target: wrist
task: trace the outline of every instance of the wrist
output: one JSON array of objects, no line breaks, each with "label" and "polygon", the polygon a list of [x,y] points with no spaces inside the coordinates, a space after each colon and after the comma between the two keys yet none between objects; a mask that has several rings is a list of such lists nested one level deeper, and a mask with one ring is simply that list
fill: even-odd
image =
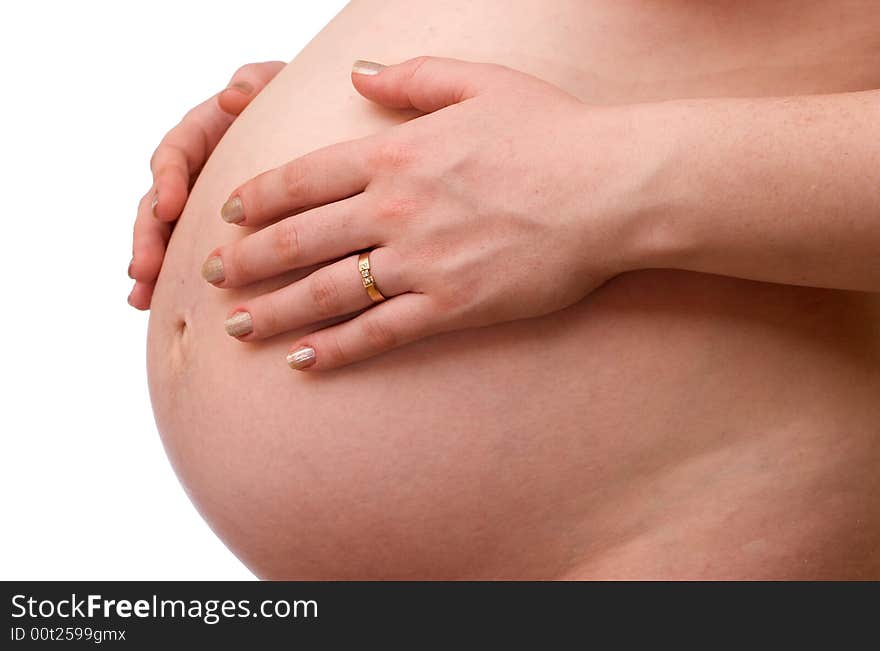
[{"label": "wrist", "polygon": [[622,174],[628,179],[621,205],[622,245],[627,270],[654,268],[683,268],[693,244],[687,234],[688,207],[699,201],[694,197],[701,189],[691,173],[698,164],[699,148],[693,146],[694,136],[700,129],[701,112],[698,103],[685,101],[665,101],[627,106],[621,110],[628,135],[625,147],[628,151],[626,167],[622,168]]}]

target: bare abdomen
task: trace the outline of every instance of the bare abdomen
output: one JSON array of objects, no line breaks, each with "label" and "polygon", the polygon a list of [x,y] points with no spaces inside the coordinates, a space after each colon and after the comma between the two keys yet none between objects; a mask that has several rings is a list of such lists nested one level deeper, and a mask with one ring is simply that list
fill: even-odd
[{"label": "bare abdomen", "polygon": [[[199,266],[212,248],[243,233],[219,220],[219,207],[236,183],[324,144],[369,133],[403,119],[370,106],[350,89],[347,70],[354,57],[391,61],[426,53],[502,62],[546,77],[586,99],[623,101],[618,77],[605,98],[576,37],[560,35],[555,18],[539,34],[540,3],[522,3],[523,16],[487,23],[471,3],[432,4],[416,25],[399,11],[413,3],[382,3],[387,15],[367,17],[360,4],[349,9],[280,74],[231,129],[205,167],[172,239],[152,304],[148,352],[151,396],[163,441],[184,487],[217,534],[259,575],[277,578],[542,578],[563,576],[609,557],[637,566],[623,551],[663,533],[682,548],[699,547],[723,530],[715,546],[725,546],[753,574],[795,575],[799,567],[785,550],[818,554],[844,540],[855,550],[877,541],[876,474],[880,423],[876,301],[867,295],[784,287],[674,271],[643,271],[616,278],[580,304],[548,317],[438,336],[337,372],[305,374],[290,371],[284,357],[297,332],[254,345],[237,342],[224,334],[223,319],[237,298],[277,285],[280,280],[237,291],[216,290],[200,279]],[[700,573],[655,545],[654,572]],[[822,535],[798,538],[798,530],[822,517]],[[835,497],[810,506],[800,497],[821,490]],[[857,531],[832,513],[863,517]],[[743,514],[732,527],[727,509],[732,504]]]}]

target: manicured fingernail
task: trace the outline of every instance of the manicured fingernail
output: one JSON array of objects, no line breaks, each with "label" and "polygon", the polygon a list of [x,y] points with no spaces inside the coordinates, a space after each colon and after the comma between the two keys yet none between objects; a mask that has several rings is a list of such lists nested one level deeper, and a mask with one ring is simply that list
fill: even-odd
[{"label": "manicured fingernail", "polygon": [[158,204],[159,200],[158,193],[156,193],[152,201],[151,206],[151,210],[153,214],[154,217],[156,217],[156,208]]},{"label": "manicured fingernail", "polygon": [[222,282],[225,278],[222,260],[219,256],[211,256],[204,263],[201,270],[202,275],[207,282],[214,283]]},{"label": "manicured fingernail", "polygon": [[253,86],[246,82],[237,82],[231,85],[226,89],[234,89],[239,91],[247,95],[252,94],[253,90]]},{"label": "manicured fingernail", "polygon": [[128,266],[127,274],[129,278],[134,279],[133,275],[132,274],[132,270],[134,259],[135,258],[132,258]]},{"label": "manicured fingernail", "polygon": [[367,75],[369,76],[376,75],[388,66],[379,63],[363,60],[356,60],[352,67],[352,72],[356,74]]},{"label": "manicured fingernail", "polygon": [[240,197],[236,196],[229,199],[221,208],[221,216],[223,220],[229,223],[240,223],[244,218],[244,214],[243,205]]},{"label": "manicured fingernail", "polygon": [[233,337],[240,337],[249,334],[253,331],[253,321],[250,313],[244,311],[235,313],[224,322],[224,326],[227,334]]},{"label": "manicured fingernail", "polygon": [[292,369],[299,370],[309,367],[315,363],[315,350],[312,348],[307,346],[303,346],[289,353],[286,358],[288,364]]}]

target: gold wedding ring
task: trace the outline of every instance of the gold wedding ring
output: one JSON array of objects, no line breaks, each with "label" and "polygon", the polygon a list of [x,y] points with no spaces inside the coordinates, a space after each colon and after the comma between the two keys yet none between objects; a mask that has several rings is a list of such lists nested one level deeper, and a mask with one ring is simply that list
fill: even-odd
[{"label": "gold wedding ring", "polygon": [[360,253],[358,260],[358,268],[365,288],[373,303],[378,303],[387,300],[376,286],[375,279],[372,277],[369,257],[370,251]]}]

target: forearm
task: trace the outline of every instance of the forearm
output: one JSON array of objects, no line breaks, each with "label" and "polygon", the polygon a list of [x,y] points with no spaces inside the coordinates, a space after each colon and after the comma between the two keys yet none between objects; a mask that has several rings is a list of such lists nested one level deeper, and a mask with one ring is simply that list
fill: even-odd
[{"label": "forearm", "polygon": [[648,197],[639,219],[644,235],[646,266],[667,267],[780,283],[880,292],[880,91],[790,98],[688,100],[654,105],[656,124],[668,133],[642,189]]}]

